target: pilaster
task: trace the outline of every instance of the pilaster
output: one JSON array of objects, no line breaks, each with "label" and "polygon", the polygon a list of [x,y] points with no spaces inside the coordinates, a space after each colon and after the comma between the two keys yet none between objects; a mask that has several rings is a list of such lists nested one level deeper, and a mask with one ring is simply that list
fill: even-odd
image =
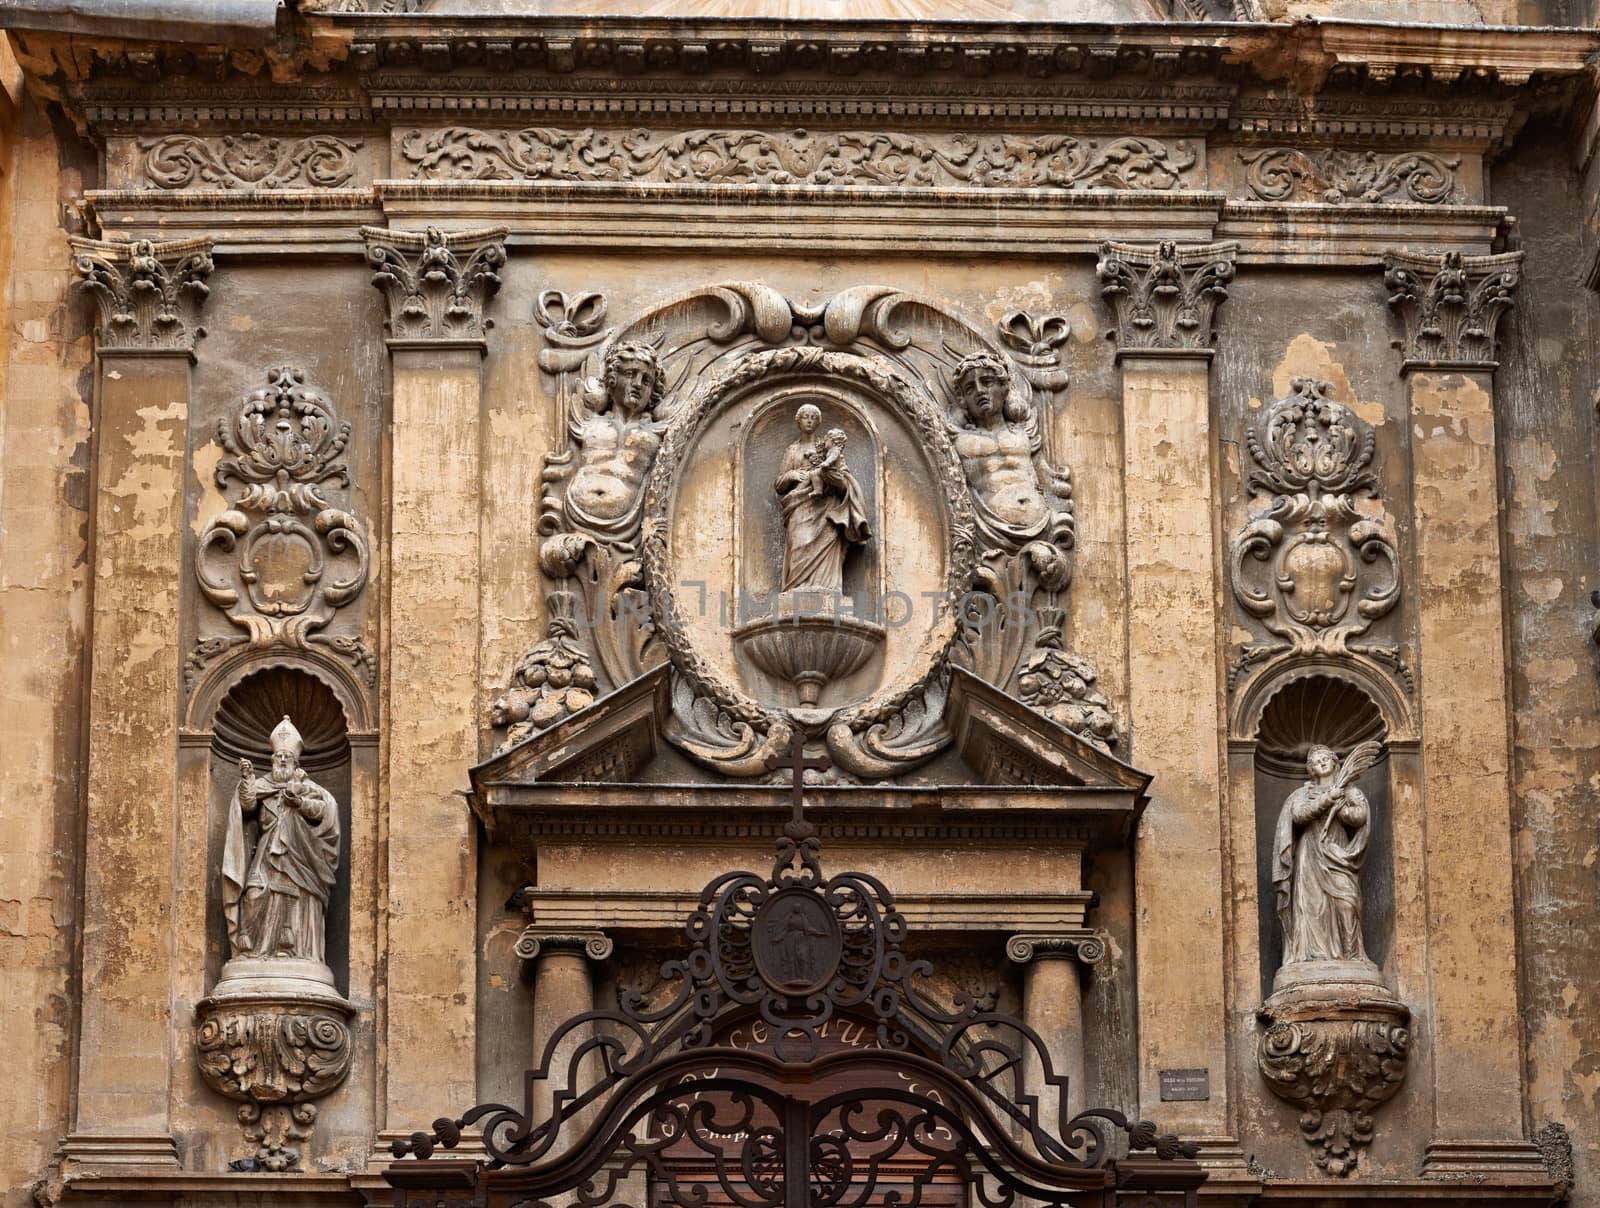
[{"label": "pilaster", "polygon": [[476,827],[460,793],[479,754],[476,708],[478,676],[482,364],[486,351],[486,307],[498,288],[505,258],[503,230],[409,232],[362,228],[374,281],[388,301],[387,333],[392,372],[389,462],[389,516],[382,663],[386,670],[383,706],[384,866],[387,879],[387,995],[382,1026],[384,1082],[381,1129],[406,1132],[448,1105],[474,1102]]},{"label": "pilaster", "polygon": [[[529,924],[519,936],[515,951],[520,958],[533,963],[533,1017],[529,1066],[537,1070],[546,1060],[546,1050],[562,1025],[595,1009],[592,964],[608,959],[613,950],[613,942],[604,932],[560,930]],[[592,1035],[592,1029],[582,1025],[572,1030],[551,1056],[546,1078],[533,1086],[532,1120],[537,1124],[551,1116],[553,1091],[569,1084],[568,1064],[575,1048]],[[570,1138],[583,1130],[567,1127],[562,1132]],[[595,1077],[600,1073],[597,1065],[585,1072]],[[581,1092],[586,1087],[581,1083],[571,1089]]]},{"label": "pilaster", "polygon": [[93,559],[94,575],[85,819],[83,965],[76,1112],[64,1149],[67,1171],[179,1165],[169,1112],[174,885],[171,856],[177,813],[180,600],[183,564],[183,508],[191,363],[212,262],[208,238],[163,243],[72,240],[74,269],[99,306]]},{"label": "pilaster", "polygon": [[[1138,965],[1140,1111],[1181,1134],[1202,1140],[1211,1162],[1237,1162],[1228,1097],[1224,933],[1222,719],[1217,517],[1220,510],[1209,389],[1215,312],[1233,275],[1234,244],[1144,247],[1105,242],[1098,267],[1103,292],[1116,314],[1117,359],[1122,372],[1131,760],[1154,777],[1135,846]],[[1161,1102],[1161,1071],[1208,1070],[1209,1099]]]},{"label": "pilaster", "polygon": [[1085,1068],[1082,981],[1087,972],[1105,957],[1105,942],[1092,932],[1076,930],[1044,935],[1022,934],[1012,936],[1005,947],[1009,960],[1023,965],[1023,1021],[1040,1037],[1055,1074],[1068,1079],[1066,1105],[1062,1105],[1058,1096],[1045,1093],[1043,1067],[1032,1047],[1024,1047],[1024,1083],[1030,1094],[1040,1095],[1040,1123],[1049,1134],[1060,1136],[1060,1125],[1086,1107],[1084,1095]]},{"label": "pilaster", "polygon": [[1517,991],[1505,620],[1502,596],[1494,384],[1497,321],[1510,309],[1520,276],[1521,253],[1478,257],[1393,254],[1385,258],[1389,303],[1403,325],[1401,372],[1406,382],[1414,464],[1423,790],[1427,837],[1427,921],[1430,1004],[1420,1026],[1432,1028],[1434,1052],[1434,1134],[1425,1159],[1425,1176],[1545,1178],[1536,1151],[1523,1140],[1521,1042]]}]

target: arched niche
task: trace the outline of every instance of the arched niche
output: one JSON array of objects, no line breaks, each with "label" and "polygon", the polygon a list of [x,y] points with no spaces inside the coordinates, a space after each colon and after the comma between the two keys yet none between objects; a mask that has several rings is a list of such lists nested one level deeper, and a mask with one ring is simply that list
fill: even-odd
[{"label": "arched niche", "polygon": [[1389,723],[1383,710],[1360,682],[1314,669],[1280,678],[1261,700],[1253,736],[1256,878],[1262,996],[1270,994],[1273,977],[1281,963],[1284,942],[1278,914],[1272,871],[1277,821],[1285,799],[1308,779],[1306,756],[1314,745],[1331,747],[1343,758],[1360,742],[1375,740],[1386,743],[1382,758],[1353,781],[1369,800],[1372,812],[1362,885],[1362,930],[1367,956],[1382,969],[1390,959],[1395,937],[1394,825]]},{"label": "arched niche", "polygon": [[280,648],[259,649],[242,644],[224,653],[209,665],[190,693],[184,712],[184,730],[192,734],[209,733],[223,701],[244,679],[266,670],[277,669],[293,670],[324,685],[333,695],[345,720],[347,734],[356,739],[374,736],[375,724],[368,689],[353,669],[332,657],[290,653]]},{"label": "arched niche", "polygon": [[283,717],[289,716],[305,741],[299,761],[307,776],[329,791],[338,803],[340,814],[340,849],[338,877],[329,896],[326,924],[326,960],[341,995],[349,994],[353,769],[353,750],[347,714],[338,695],[325,679],[304,668],[280,664],[258,666],[235,678],[218,702],[209,727],[209,811],[206,912],[209,960],[208,981],[213,981],[230,956],[219,879],[228,807],[239,778],[240,759],[249,759],[260,774],[271,764],[270,733]]}]

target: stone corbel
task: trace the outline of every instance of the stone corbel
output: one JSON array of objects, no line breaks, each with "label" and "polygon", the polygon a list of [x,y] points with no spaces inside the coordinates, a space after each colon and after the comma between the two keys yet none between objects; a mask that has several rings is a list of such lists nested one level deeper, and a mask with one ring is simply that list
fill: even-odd
[{"label": "stone corbel", "polygon": [[499,269],[505,265],[505,227],[448,233],[432,226],[422,233],[363,226],[367,260],[374,270],[373,284],[383,292],[390,308],[386,329],[391,348],[419,341],[435,347],[441,341],[484,348],[490,320],[485,317],[486,305],[500,287]]},{"label": "stone corbel", "polygon": [[197,319],[210,290],[205,281],[214,268],[209,237],[166,242],[138,241],[105,241],[74,237],[70,239],[74,266],[82,288],[93,295],[101,312],[96,345],[101,352],[113,350],[130,355],[183,353],[192,358],[195,342],[204,332]]},{"label": "stone corbel", "polygon": [[1238,244],[1229,242],[1183,247],[1167,240],[1155,248],[1109,241],[1102,243],[1097,268],[1102,294],[1115,310],[1118,359],[1129,354],[1150,355],[1210,356],[1215,337],[1214,320],[1217,305],[1227,297],[1227,286],[1233,277]]},{"label": "stone corbel", "polygon": [[1523,252],[1467,257],[1455,251],[1435,256],[1392,251],[1384,257],[1386,287],[1390,290],[1389,304],[1404,324],[1402,373],[1419,368],[1491,371],[1498,366],[1496,334],[1500,318],[1511,308],[1520,277]]}]

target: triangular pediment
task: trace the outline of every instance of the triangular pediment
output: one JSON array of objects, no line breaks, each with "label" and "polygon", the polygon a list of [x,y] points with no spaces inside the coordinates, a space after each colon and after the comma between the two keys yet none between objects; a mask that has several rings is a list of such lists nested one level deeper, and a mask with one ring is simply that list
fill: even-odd
[{"label": "triangular pediment", "polygon": [[469,771],[474,792],[481,800],[486,789],[499,785],[544,782],[597,783],[630,781],[664,744],[659,723],[670,711],[669,666],[663,662],[627,684],[567,718],[499,752]]},{"label": "triangular pediment", "polygon": [[963,668],[952,667],[944,719],[963,761],[972,769],[979,784],[992,785],[1064,786],[1131,790],[1143,796],[1152,778]]}]

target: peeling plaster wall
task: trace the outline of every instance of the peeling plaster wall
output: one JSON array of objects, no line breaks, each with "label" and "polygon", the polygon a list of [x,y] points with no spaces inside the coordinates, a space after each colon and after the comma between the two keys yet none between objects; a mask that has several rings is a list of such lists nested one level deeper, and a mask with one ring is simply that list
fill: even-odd
[{"label": "peeling plaster wall", "polygon": [[1495,167],[1496,200],[1520,216],[1527,264],[1500,370],[1498,419],[1505,518],[1504,552],[1514,728],[1513,815],[1528,1103],[1526,1125],[1531,1131],[1551,1122],[1565,1123],[1574,1141],[1578,1206],[1600,1205],[1600,901],[1600,687],[1600,655],[1591,639],[1591,593],[1600,583],[1595,486],[1595,295],[1584,289],[1580,221],[1585,199],[1554,138],[1532,141]]},{"label": "peeling plaster wall", "polygon": [[92,338],[85,313],[69,295],[64,205],[91,180],[93,157],[58,137],[43,107],[25,88],[6,44],[0,42],[0,329],[7,335],[0,357],[0,701],[5,701],[5,758],[0,761],[0,1033],[4,1038],[7,1092],[0,1096],[0,1206],[32,1208],[32,1192],[67,1125],[76,994],[74,964],[84,662],[88,601],[87,539]]}]

